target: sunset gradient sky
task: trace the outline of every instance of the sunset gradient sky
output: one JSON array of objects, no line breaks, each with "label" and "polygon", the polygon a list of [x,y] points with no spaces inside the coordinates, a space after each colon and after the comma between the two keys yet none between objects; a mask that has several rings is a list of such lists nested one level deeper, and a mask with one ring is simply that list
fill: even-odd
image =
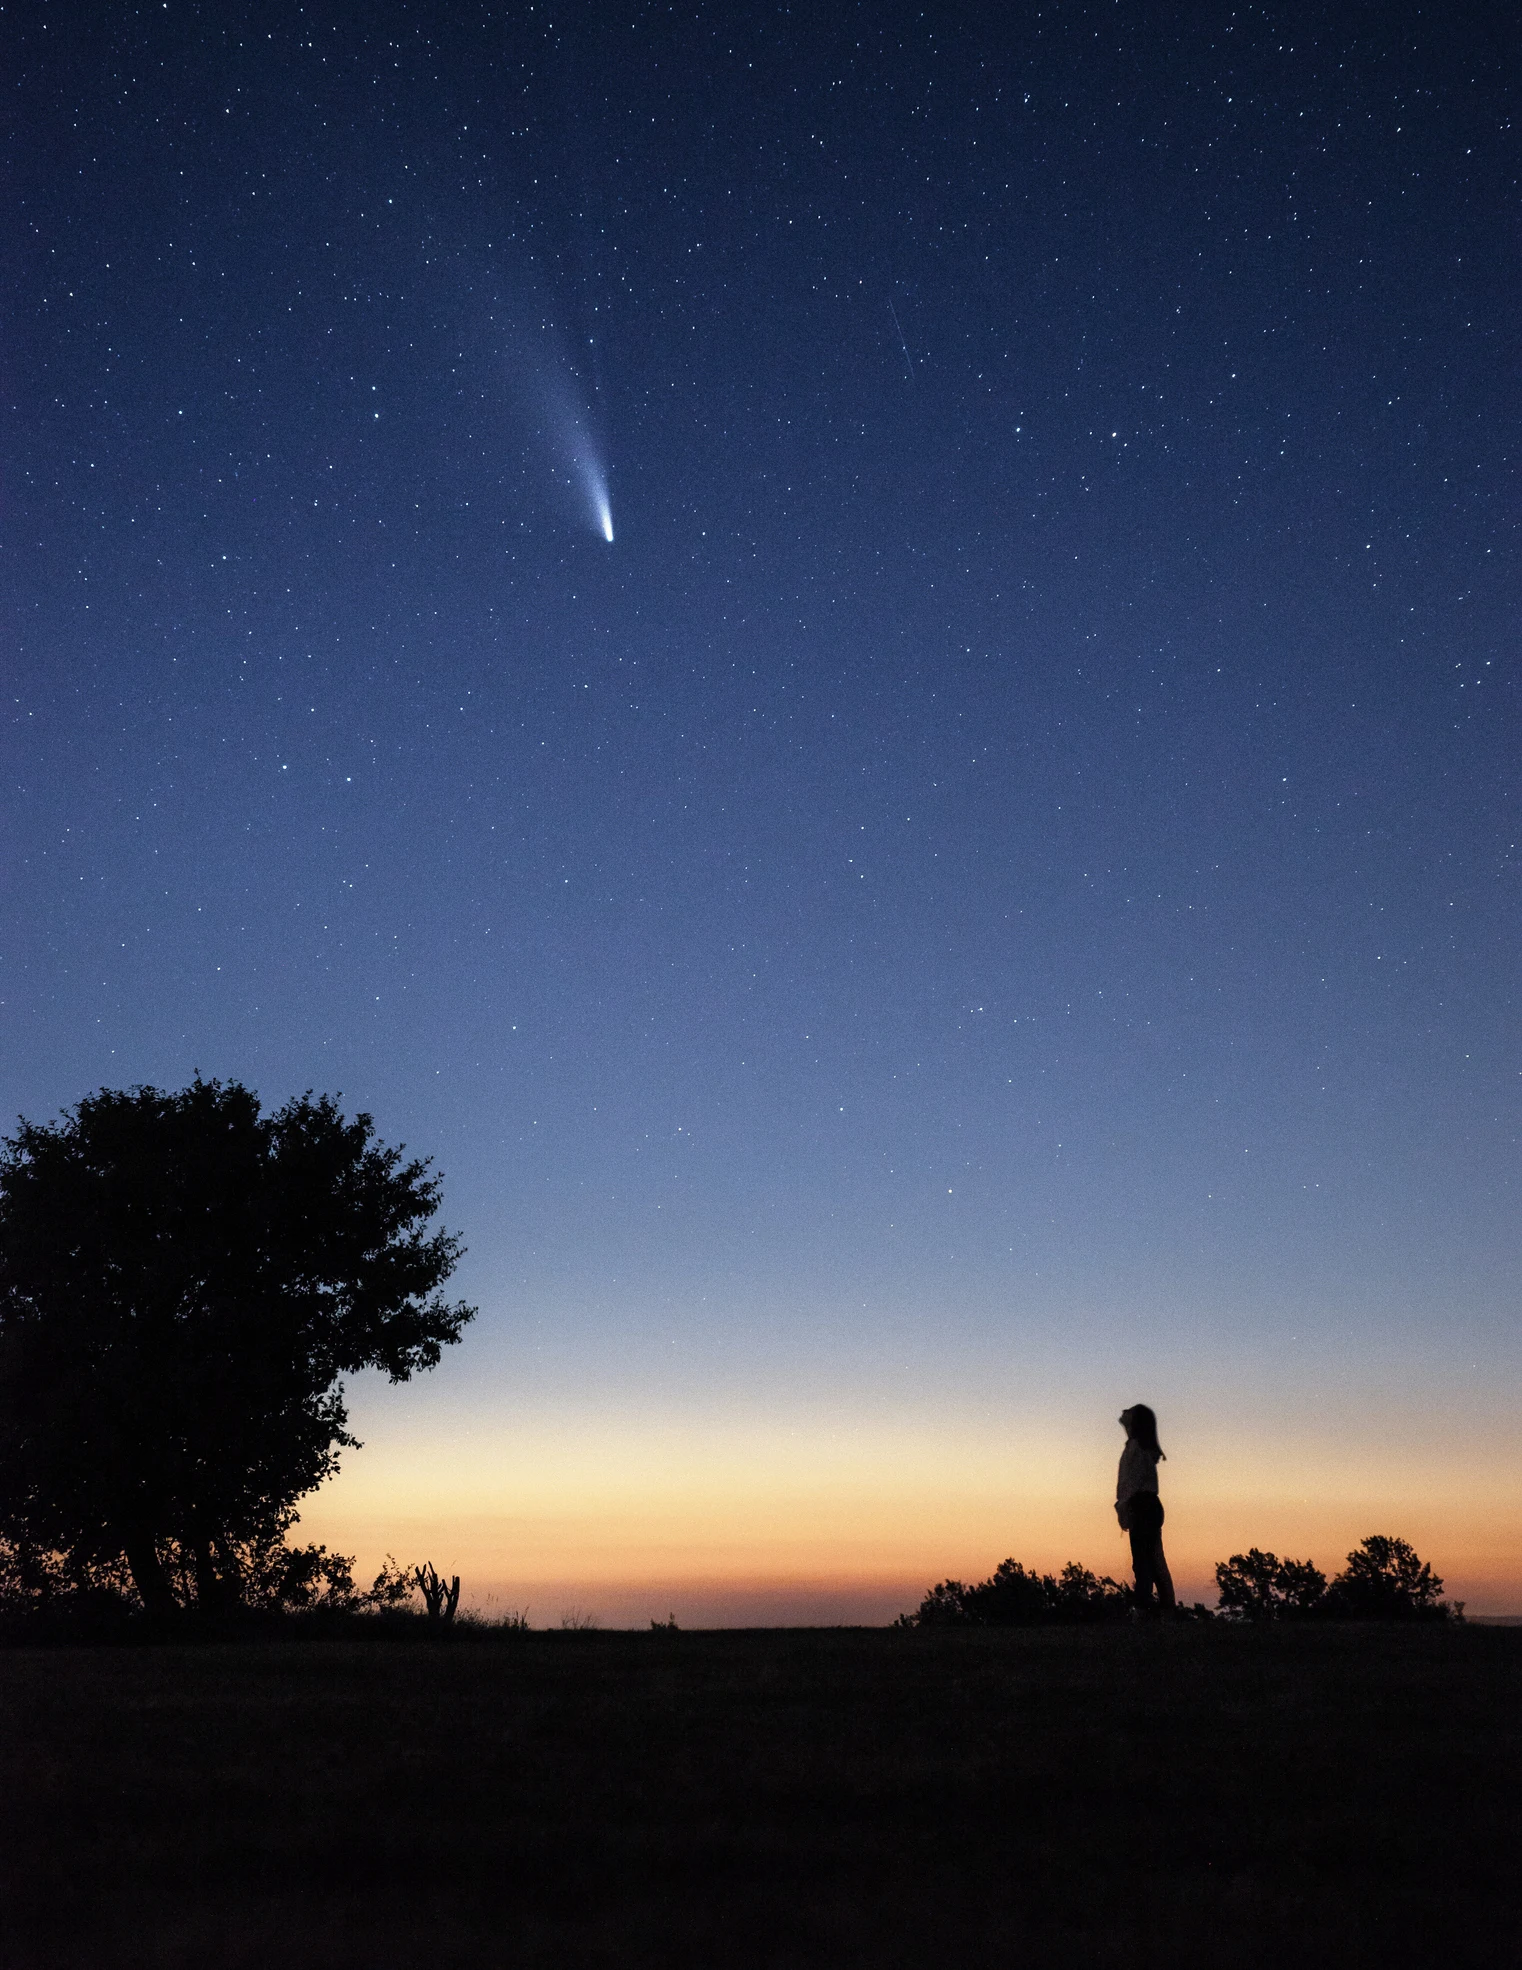
[{"label": "sunset gradient sky", "polygon": [[1204,1598],[1213,1561],[1253,1543],[1334,1567],[1366,1532],[1405,1535],[1477,1611],[1522,1612],[1518,956],[1516,28],[1495,8],[1085,6],[966,8],[202,6],[27,8],[11,17],[0,477],[6,844],[0,894],[0,1110],[44,1119],[98,1086],[238,1076],[271,1101],[323,1088],[438,1165],[478,1321],[432,1377],[351,1390],[360,1451],[303,1514],[306,1531],[376,1564],[387,1550],[462,1573],[468,1601],[623,1621],[886,1620],[944,1575],[983,1576],[1002,1558],[1125,1568],[1110,1503],[1125,1403],[1158,1408],[1174,1571]]}]

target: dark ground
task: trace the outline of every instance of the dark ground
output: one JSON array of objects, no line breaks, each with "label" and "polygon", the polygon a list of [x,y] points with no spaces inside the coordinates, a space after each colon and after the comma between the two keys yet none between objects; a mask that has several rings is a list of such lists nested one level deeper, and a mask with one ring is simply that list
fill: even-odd
[{"label": "dark ground", "polygon": [[1318,1627],[1260,1633],[1181,1625],[1177,1628],[948,1632],[843,1631],[501,1635],[437,1646],[408,1638],[2,1650],[4,1967],[254,1965],[769,1966],[1074,1963],[1360,1964],[1522,1962],[1522,1630]]}]

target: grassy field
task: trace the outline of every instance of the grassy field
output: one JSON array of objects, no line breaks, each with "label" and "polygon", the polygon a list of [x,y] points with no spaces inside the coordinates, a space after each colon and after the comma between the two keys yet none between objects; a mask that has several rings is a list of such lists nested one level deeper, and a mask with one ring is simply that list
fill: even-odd
[{"label": "grassy field", "polygon": [[1522,1864],[1522,1630],[1316,1627],[1259,1634],[1180,1624],[1179,1628],[946,1632],[844,1631],[501,1635],[446,1644],[387,1639],[2,1650],[5,1970],[58,1966],[664,1965],[805,1966],[1026,1963],[1283,1965],[1518,1962]]}]

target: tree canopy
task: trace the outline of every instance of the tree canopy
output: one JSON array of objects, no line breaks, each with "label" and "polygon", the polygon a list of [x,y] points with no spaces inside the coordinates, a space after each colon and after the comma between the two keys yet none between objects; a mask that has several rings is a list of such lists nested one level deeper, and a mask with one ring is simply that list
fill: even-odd
[{"label": "tree canopy", "polygon": [[175,1605],[174,1575],[191,1577],[199,1601],[238,1594],[239,1552],[264,1548],[296,1499],[332,1473],[349,1436],[342,1377],[373,1366],[398,1382],[435,1365],[475,1311],[438,1295],[462,1251],[457,1238],[428,1226],[439,1205],[439,1184],[426,1164],[378,1142],[368,1114],[345,1119],[331,1097],[305,1095],[266,1115],[248,1087],[198,1078],[186,1090],[100,1090],[51,1125],[22,1122],[0,1151],[0,1535],[18,1547],[59,1556],[75,1577],[126,1564],[145,1605],[156,1611]]},{"label": "tree canopy", "polygon": [[1386,1535],[1369,1535],[1348,1555],[1345,1569],[1330,1582],[1310,1561],[1283,1559],[1254,1547],[1216,1565],[1221,1613],[1231,1619],[1264,1622],[1317,1616],[1342,1619],[1421,1620],[1462,1619],[1463,1603],[1442,1601],[1443,1582],[1405,1540]]},{"label": "tree canopy", "polygon": [[1254,1547],[1215,1566],[1220,1609],[1229,1616],[1255,1622],[1291,1619],[1317,1612],[1326,1594],[1326,1576],[1309,1561],[1286,1559]]},{"label": "tree canopy", "polygon": [[1387,1535],[1370,1535],[1348,1554],[1346,1568],[1330,1583],[1324,1605],[1328,1613],[1352,1618],[1410,1620],[1444,1620],[1462,1617],[1463,1602],[1451,1604],[1442,1599],[1444,1582],[1405,1540]]}]

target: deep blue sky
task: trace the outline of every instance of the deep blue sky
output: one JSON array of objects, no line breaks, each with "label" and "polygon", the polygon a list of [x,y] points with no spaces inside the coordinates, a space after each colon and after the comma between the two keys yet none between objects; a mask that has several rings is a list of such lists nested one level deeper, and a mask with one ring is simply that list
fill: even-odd
[{"label": "deep blue sky", "polygon": [[[239,1075],[270,1099],[330,1088],[440,1164],[483,1322],[427,1400],[439,1428],[484,1376],[522,1385],[534,1346],[616,1406],[809,1384],[844,1405],[892,1376],[984,1400],[990,1363],[1114,1360],[1114,1377],[1194,1358],[1201,1411],[1295,1400],[1294,1352],[1384,1366],[1368,1405],[1448,1386],[1461,1415],[1516,1387],[1518,1049],[1516,24],[1505,7],[529,8],[171,5],[137,10],[26,5],[7,14],[0,614],[6,677],[1,1109],[42,1117],[99,1085]],[[567,403],[599,450],[617,531],[606,545],[568,475]]]}]

